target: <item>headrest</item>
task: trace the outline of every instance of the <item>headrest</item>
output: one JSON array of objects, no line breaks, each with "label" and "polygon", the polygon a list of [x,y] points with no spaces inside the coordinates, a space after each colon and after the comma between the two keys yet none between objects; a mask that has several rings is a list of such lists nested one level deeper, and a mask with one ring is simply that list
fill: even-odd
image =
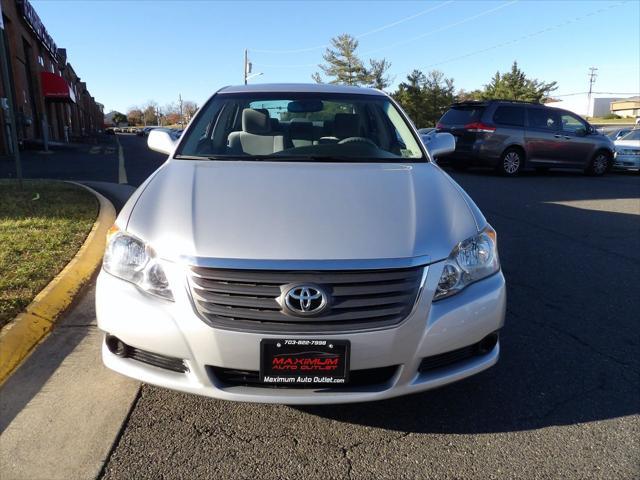
[{"label": "headrest", "polygon": [[242,129],[244,132],[258,135],[270,133],[271,129],[271,123],[267,109],[256,109],[244,108],[242,114]]},{"label": "headrest", "polygon": [[307,140],[313,140],[314,136],[314,128],[312,123],[307,121],[301,121],[295,119],[291,121],[289,128],[289,134],[290,138],[294,139]]},{"label": "headrest", "polygon": [[355,137],[360,136],[359,119],[357,114],[337,113],[334,118],[334,135],[338,138],[343,139],[349,137]]}]

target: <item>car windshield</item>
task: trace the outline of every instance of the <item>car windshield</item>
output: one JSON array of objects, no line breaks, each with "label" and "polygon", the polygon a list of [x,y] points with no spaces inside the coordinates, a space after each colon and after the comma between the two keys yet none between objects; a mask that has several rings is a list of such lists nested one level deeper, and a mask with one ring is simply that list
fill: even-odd
[{"label": "car windshield", "polygon": [[640,140],[640,129],[635,129],[630,132],[624,136],[618,139],[621,140]]},{"label": "car windshield", "polygon": [[219,160],[229,159],[305,161],[385,161],[389,162],[424,161],[425,158],[409,125],[394,104],[386,96],[363,94],[296,93],[268,93],[245,92],[241,93],[216,94],[205,106],[193,125],[186,132],[174,158],[204,157]]}]

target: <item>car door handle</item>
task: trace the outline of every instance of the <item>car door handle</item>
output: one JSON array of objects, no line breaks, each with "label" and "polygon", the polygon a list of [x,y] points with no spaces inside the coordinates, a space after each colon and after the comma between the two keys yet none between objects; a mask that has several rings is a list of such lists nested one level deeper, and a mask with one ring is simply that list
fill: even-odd
[{"label": "car door handle", "polygon": [[562,138],[568,140],[569,140],[572,138],[569,136],[558,134],[554,134],[554,137],[557,138]]}]

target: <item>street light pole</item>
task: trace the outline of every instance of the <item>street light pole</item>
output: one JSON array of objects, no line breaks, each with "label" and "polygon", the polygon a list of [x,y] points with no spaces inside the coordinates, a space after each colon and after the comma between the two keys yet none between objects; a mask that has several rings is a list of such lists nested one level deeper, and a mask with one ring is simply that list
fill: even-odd
[{"label": "street light pole", "polygon": [[17,120],[14,109],[13,97],[11,87],[11,80],[9,74],[9,54],[5,39],[5,32],[2,14],[2,5],[0,1],[0,68],[3,86],[5,91],[6,99],[6,105],[2,102],[1,108],[6,112],[5,117],[5,123],[7,127],[8,139],[9,147],[13,154],[15,161],[16,175],[19,185],[19,189],[23,188],[22,168],[17,135]]}]

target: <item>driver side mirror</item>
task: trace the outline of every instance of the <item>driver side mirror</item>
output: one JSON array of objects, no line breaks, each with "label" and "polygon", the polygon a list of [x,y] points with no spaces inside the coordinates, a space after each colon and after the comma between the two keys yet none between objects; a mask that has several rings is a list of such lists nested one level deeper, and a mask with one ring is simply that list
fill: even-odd
[{"label": "driver side mirror", "polygon": [[455,150],[456,145],[455,138],[452,134],[448,133],[437,133],[431,137],[431,141],[426,146],[429,152],[434,159],[442,155],[453,153]]},{"label": "driver side mirror", "polygon": [[169,155],[172,153],[177,143],[177,142],[168,132],[164,130],[155,129],[150,131],[148,136],[147,143],[148,147],[152,150]]},{"label": "driver side mirror", "polygon": [[583,127],[579,127],[574,132],[576,136],[581,137],[586,136],[588,132],[587,128]]}]

